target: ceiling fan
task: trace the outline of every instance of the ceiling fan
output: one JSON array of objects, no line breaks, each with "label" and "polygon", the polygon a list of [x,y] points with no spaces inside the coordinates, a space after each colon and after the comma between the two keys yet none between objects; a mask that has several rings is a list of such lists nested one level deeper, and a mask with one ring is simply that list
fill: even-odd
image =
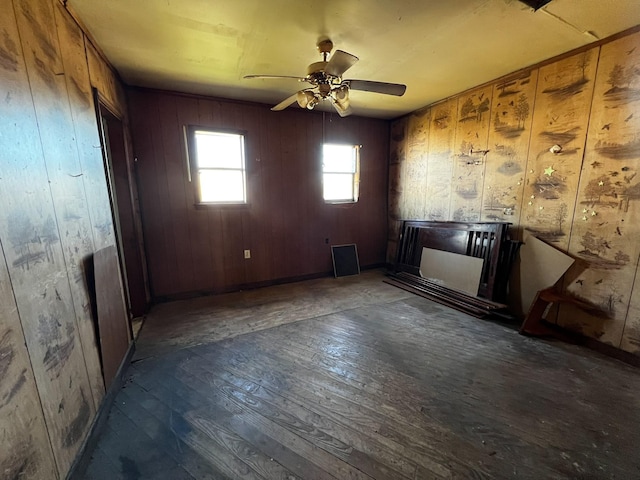
[{"label": "ceiling fan", "polygon": [[355,90],[366,91],[390,95],[401,96],[406,92],[406,85],[391,83],[363,80],[347,79],[343,80],[342,75],[359,60],[358,57],[338,49],[331,55],[333,44],[330,39],[320,40],[317,47],[324,60],[309,65],[307,69],[307,75],[303,77],[272,75],[246,75],[244,79],[261,78],[290,78],[309,83],[311,87],[300,90],[272,108],[273,111],[281,111],[297,101],[299,106],[311,110],[323,100],[329,100],[342,118],[351,113],[349,98],[349,90]]}]

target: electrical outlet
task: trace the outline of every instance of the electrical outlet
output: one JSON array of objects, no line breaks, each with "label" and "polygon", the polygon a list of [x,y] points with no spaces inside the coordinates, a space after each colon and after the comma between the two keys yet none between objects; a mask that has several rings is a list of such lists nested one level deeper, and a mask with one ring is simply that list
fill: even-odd
[{"label": "electrical outlet", "polygon": [[244,250],[244,259],[250,259],[251,257],[251,251],[249,249],[245,249],[247,250]]}]

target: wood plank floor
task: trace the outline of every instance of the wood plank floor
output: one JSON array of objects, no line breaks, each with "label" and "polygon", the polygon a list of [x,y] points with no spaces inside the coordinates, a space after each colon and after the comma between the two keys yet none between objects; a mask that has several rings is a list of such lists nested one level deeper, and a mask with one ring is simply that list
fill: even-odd
[{"label": "wood plank floor", "polygon": [[580,347],[522,337],[506,326],[473,318],[382,283],[382,272],[374,271],[355,277],[326,279],[158,306],[148,317],[138,341],[138,353],[128,371],[126,383],[117,398],[85,476],[89,479],[500,479],[640,479],[640,371]]}]

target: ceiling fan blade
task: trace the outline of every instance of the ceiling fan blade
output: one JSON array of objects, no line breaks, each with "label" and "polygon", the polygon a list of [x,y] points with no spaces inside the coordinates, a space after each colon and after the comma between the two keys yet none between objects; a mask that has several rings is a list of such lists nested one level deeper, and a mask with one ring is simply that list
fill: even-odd
[{"label": "ceiling fan blade", "polygon": [[275,106],[270,109],[273,111],[279,111],[283,110],[298,100],[297,99],[298,92],[295,93]]},{"label": "ceiling fan blade", "polygon": [[343,83],[347,84],[351,90],[356,90],[365,91],[398,96],[402,96],[406,90],[406,85],[400,84],[381,82],[361,80],[345,80]]},{"label": "ceiling fan blade", "polygon": [[358,57],[348,53],[341,50],[336,50],[331,56],[324,70],[326,74],[338,77],[340,77],[352,66],[359,60]]},{"label": "ceiling fan blade", "polygon": [[246,75],[242,78],[247,79],[294,79],[300,81],[306,81],[308,80],[304,77],[288,76],[274,75]]}]

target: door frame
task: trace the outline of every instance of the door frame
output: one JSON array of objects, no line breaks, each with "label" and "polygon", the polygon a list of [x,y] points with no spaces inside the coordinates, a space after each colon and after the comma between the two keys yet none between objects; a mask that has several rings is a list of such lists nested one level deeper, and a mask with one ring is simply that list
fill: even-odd
[{"label": "door frame", "polygon": [[135,164],[132,160],[128,135],[128,127],[123,116],[97,89],[93,88],[94,101],[104,167],[108,190],[116,244],[129,319],[142,316],[147,312],[150,303],[147,270],[137,196]]}]

